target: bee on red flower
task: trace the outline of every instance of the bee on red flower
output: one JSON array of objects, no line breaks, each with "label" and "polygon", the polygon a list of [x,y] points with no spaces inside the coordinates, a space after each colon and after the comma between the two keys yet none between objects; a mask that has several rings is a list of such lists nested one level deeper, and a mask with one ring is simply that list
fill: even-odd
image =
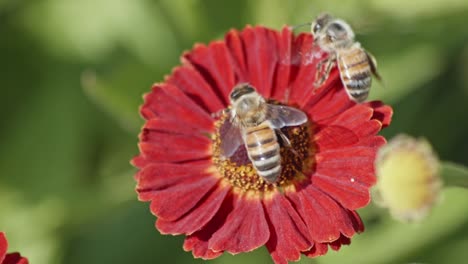
[{"label": "bee on red flower", "polygon": [[[226,252],[233,254],[251,251],[265,245],[276,264],[299,260],[301,254],[311,257],[325,254],[329,248],[336,250],[349,243],[354,235],[365,229],[356,209],[367,206],[370,200],[369,188],[375,184],[374,162],[377,149],[385,143],[385,139],[376,134],[391,121],[392,109],[380,102],[357,104],[348,97],[336,69],[332,69],[330,75],[320,87],[314,89],[314,75],[323,50],[316,46],[310,32],[295,36],[289,27],[277,31],[262,27],[248,27],[241,31],[231,30],[224,39],[205,45],[198,44],[182,56],[182,63],[161,83],[154,85],[152,91],[145,95],[141,113],[146,122],[141,132],[139,146],[140,154],[131,161],[139,170],[135,176],[137,183],[136,190],[141,201],[151,201],[150,211],[157,216],[156,227],[162,234],[186,235],[183,247],[197,258],[212,259]],[[262,106],[274,105],[273,109],[286,109],[298,118],[297,122],[286,120],[285,124],[268,124],[270,139],[277,136],[278,147],[274,144],[275,157],[282,161],[269,164],[282,167],[279,173],[265,178],[249,144],[247,136],[229,136],[233,121],[231,111],[221,111],[236,102],[237,92],[234,88],[246,83],[250,84],[242,94],[251,93],[250,86],[257,94]],[[262,152],[262,157],[272,157]],[[266,118],[275,122],[278,118]],[[239,147],[225,147],[232,144]]]}]

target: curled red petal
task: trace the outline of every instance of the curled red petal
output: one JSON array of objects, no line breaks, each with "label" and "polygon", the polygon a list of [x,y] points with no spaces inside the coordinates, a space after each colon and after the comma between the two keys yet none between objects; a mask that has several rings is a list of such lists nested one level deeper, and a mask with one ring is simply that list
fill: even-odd
[{"label": "curled red petal", "polygon": [[287,199],[281,193],[275,193],[272,198],[264,201],[265,208],[270,225],[270,238],[266,244],[266,246],[276,264],[284,263],[288,263],[288,261],[296,261],[300,259],[301,251],[305,251],[311,248],[312,244],[308,230],[305,224],[299,215]]},{"label": "curled red petal", "polygon": [[314,246],[309,250],[301,253],[310,258],[312,258],[324,255],[328,252],[328,243],[322,243],[314,242]]},{"label": "curled red petal", "polygon": [[186,213],[180,218],[173,221],[169,221],[159,218],[156,223],[156,226],[159,231],[164,234],[185,234],[189,235],[199,230],[207,224],[214,216],[218,211],[227,195],[230,190],[228,187],[218,186],[212,191],[204,198],[198,202],[197,206],[190,211]]},{"label": "curled red petal", "polygon": [[196,258],[201,258],[205,260],[213,259],[218,257],[224,253],[222,251],[218,252],[216,252],[208,248],[208,244],[207,239],[205,240],[206,235],[204,235],[208,233],[206,230],[202,230],[192,235],[187,236],[187,238],[185,239],[183,247],[185,251],[192,251],[193,256]]},{"label": "curled red petal", "polygon": [[373,102],[364,103],[367,105],[373,108],[374,112],[372,118],[373,119],[379,120],[382,124],[383,128],[387,127],[390,123],[393,115],[393,110],[390,106],[386,105],[379,101],[371,101]]},{"label": "curled red petal", "polygon": [[237,197],[233,210],[222,227],[215,232],[209,242],[209,248],[215,251],[225,251],[234,254],[251,251],[265,244],[270,237],[270,233],[263,208],[260,200],[245,195]]}]

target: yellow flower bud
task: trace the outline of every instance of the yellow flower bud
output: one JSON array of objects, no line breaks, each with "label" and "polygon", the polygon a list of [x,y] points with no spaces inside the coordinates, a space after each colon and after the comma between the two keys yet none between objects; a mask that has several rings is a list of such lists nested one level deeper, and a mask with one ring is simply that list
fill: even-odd
[{"label": "yellow flower bud", "polygon": [[399,135],[390,140],[388,144],[379,150],[376,160],[376,164],[377,184],[373,194],[374,202],[383,207],[388,208],[395,219],[406,222],[418,221],[423,219],[428,213],[439,197],[442,184],[439,175],[439,161],[430,144],[424,139],[415,139],[406,135]]}]

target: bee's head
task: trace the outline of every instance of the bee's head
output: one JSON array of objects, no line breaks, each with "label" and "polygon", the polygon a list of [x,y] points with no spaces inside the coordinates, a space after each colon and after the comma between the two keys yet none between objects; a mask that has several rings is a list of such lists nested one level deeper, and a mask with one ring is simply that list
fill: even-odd
[{"label": "bee's head", "polygon": [[323,29],[333,18],[330,14],[326,13],[320,13],[316,18],[311,24],[311,31],[315,38],[316,35],[321,33]]},{"label": "bee's head", "polygon": [[263,97],[259,95],[254,87],[247,83],[243,83],[235,86],[230,94],[230,98],[231,104],[233,108],[237,115],[241,115],[246,114],[250,112],[255,111],[261,106],[264,101]]},{"label": "bee's head", "polygon": [[323,49],[328,52],[332,51],[338,48],[344,48],[350,46],[354,41],[354,33],[352,29],[349,24],[344,21],[340,19],[336,19],[328,14],[320,14],[312,24],[312,31],[314,35],[314,42],[318,44]]}]

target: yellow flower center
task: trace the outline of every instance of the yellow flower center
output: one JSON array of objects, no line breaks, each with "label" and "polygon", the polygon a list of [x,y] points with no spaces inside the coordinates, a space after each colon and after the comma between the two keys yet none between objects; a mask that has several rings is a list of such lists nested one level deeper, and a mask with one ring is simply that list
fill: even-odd
[{"label": "yellow flower center", "polygon": [[282,133],[290,140],[291,148],[283,145],[279,136],[281,163],[281,174],[276,182],[269,183],[259,176],[255,168],[249,158],[244,144],[241,145],[231,157],[227,158],[223,157],[220,145],[225,136],[226,130],[224,126],[228,120],[228,115],[224,114],[215,124],[215,133],[213,137],[213,161],[218,171],[223,178],[233,186],[236,191],[244,192],[251,191],[263,193],[275,189],[279,188],[283,190],[288,187],[293,187],[293,183],[307,179],[304,175],[311,170],[314,163],[313,157],[315,152],[310,139],[312,132],[309,122],[300,126],[292,127],[286,127],[281,129]]}]

